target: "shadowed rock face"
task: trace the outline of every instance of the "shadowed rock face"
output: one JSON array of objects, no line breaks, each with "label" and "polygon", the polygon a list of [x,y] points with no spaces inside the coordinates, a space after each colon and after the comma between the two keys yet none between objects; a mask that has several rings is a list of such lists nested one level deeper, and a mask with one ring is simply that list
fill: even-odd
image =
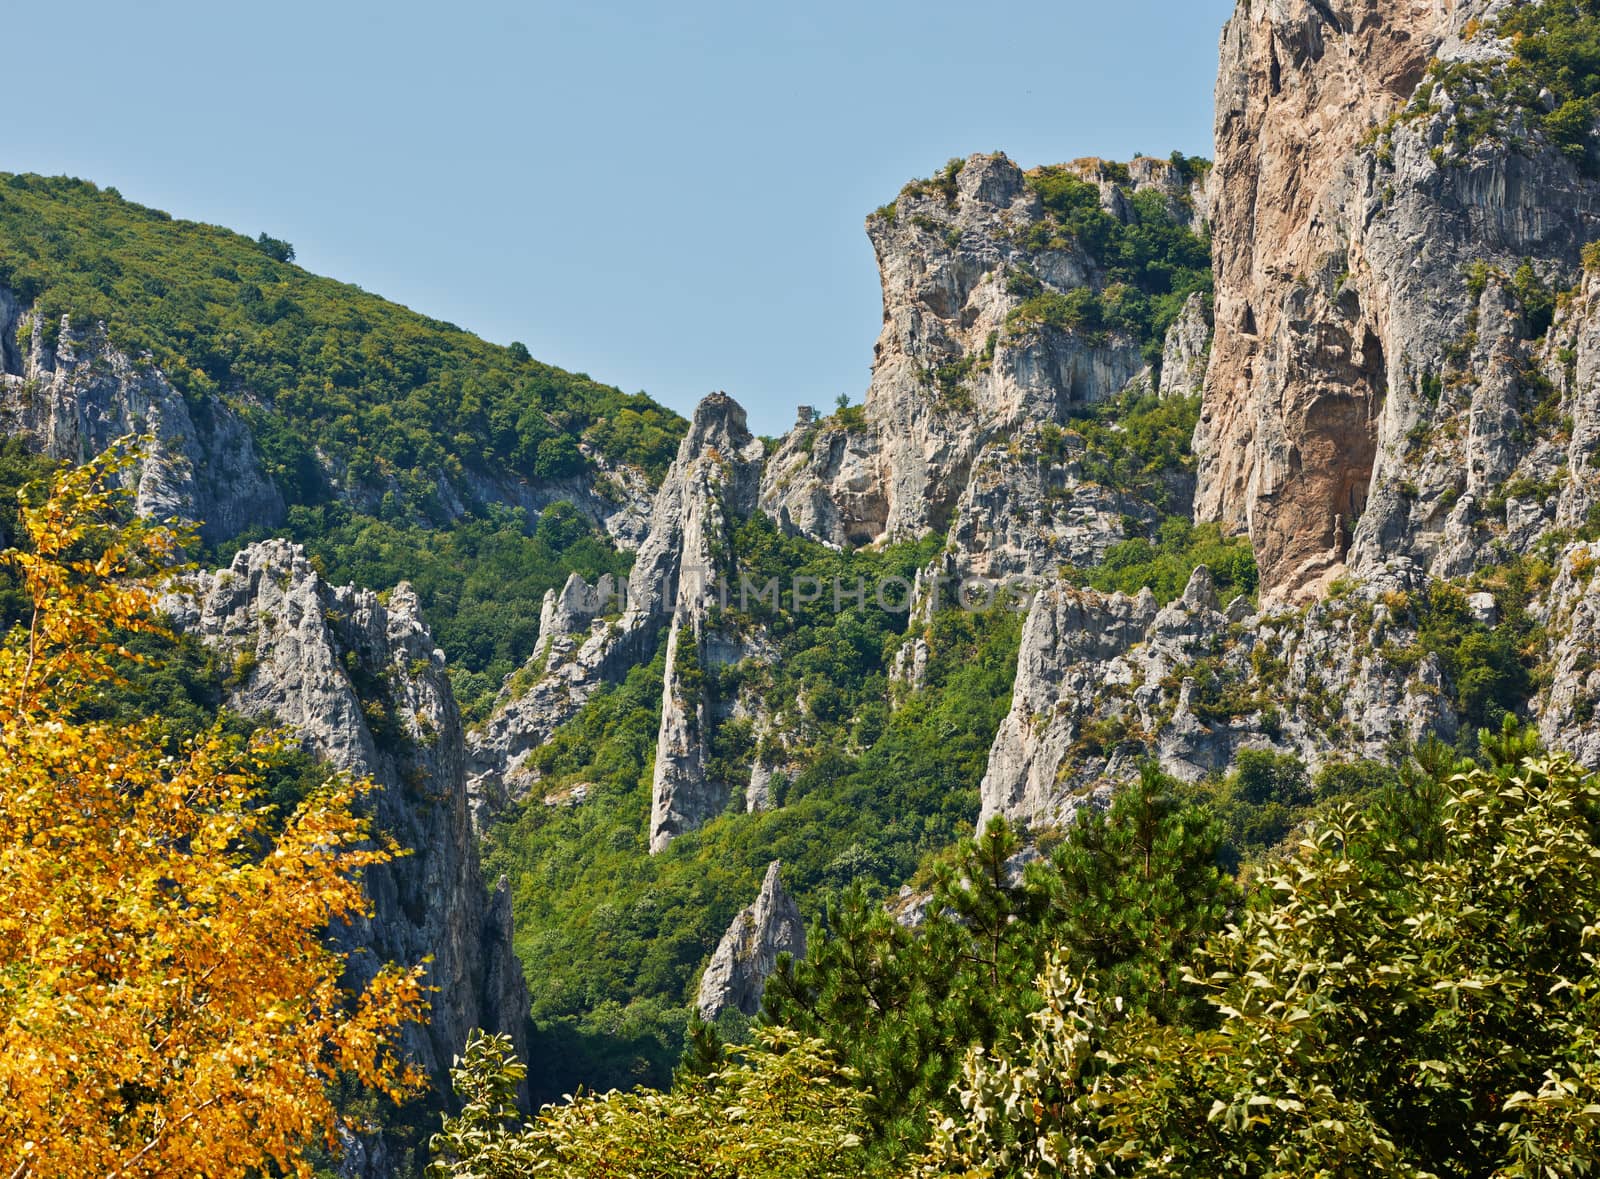
[{"label": "shadowed rock face", "polygon": [[734,919],[703,974],[695,1005],[702,1019],[713,1020],[722,1012],[733,1008],[752,1018],[759,1013],[766,980],[775,970],[778,956],[784,952],[801,959],[806,951],[804,924],[797,906],[780,885],[780,863],[774,861],[769,867],[757,900]]},{"label": "shadowed rock face", "polygon": [[33,449],[54,458],[81,464],[130,434],[148,437],[133,465],[120,476],[133,493],[136,511],[150,518],[200,525],[201,538],[208,543],[222,542],[250,526],[279,524],[284,516],[284,501],[262,469],[251,434],[239,417],[214,397],[193,408],[154,365],[138,362],[111,345],[100,325],[81,330],[64,319],[55,348],[46,347],[41,318],[20,308],[10,291],[0,287],[0,371],[0,431],[27,439]]},{"label": "shadowed rock face", "polygon": [[[1408,99],[1450,23],[1436,3],[1298,0],[1275,4],[1242,0],[1223,34],[1216,109],[1217,159],[1212,181],[1217,330],[1200,433],[1203,458],[1196,514],[1250,528],[1266,586],[1291,593],[1319,583],[1344,563],[1335,520],[1353,521],[1365,506],[1389,372],[1378,328],[1388,316],[1353,275],[1349,257],[1357,194],[1356,161],[1364,134]],[[1337,295],[1322,289],[1319,280],[1329,271],[1344,280]]]}]

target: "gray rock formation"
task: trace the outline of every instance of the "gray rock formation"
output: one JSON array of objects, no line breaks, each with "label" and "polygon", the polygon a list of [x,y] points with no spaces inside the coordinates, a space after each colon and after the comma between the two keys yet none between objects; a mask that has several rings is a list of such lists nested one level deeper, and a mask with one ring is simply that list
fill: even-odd
[{"label": "gray rock formation", "polygon": [[704,770],[709,704],[699,684],[702,671],[746,657],[743,639],[708,626],[708,618],[733,570],[728,566],[729,524],[754,511],[765,446],[748,431],[744,410],[724,393],[704,398],[654,501],[649,530],[639,549],[625,592],[608,583],[590,587],[574,574],[561,592],[546,596],[539,647],[522,674],[527,683],[511,682],[491,719],[470,737],[471,791],[480,824],[510,800],[525,795],[533,784],[526,767],[527,756],[605,685],[619,681],[629,669],[649,658],[664,630],[668,641],[662,718],[655,769],[650,847],[659,851],[674,835],[698,826],[730,801],[731,784],[707,781]]},{"label": "gray rock formation", "polygon": [[1600,768],[1600,716],[1596,716],[1600,697],[1600,543],[1578,543],[1569,547],[1560,560],[1559,569],[1541,619],[1552,637],[1549,661],[1549,682],[1535,705],[1541,739],[1551,748],[1567,750],[1587,767]]},{"label": "gray rock formation", "polygon": [[1147,757],[1186,781],[1227,769],[1241,749],[1260,748],[1296,754],[1313,769],[1332,761],[1386,757],[1431,735],[1452,738],[1458,722],[1444,701],[1444,677],[1434,657],[1409,653],[1416,636],[1415,600],[1427,579],[1403,559],[1344,596],[1300,610],[1252,613],[1243,599],[1223,611],[1206,568],[1197,569],[1181,599],[1159,610],[1151,593],[1106,595],[1061,583],[1039,595],[1024,628],[1011,709],[995,738],[981,790],[980,830],[995,814],[1038,827],[1067,823],[1079,805],[1104,798]]},{"label": "gray rock formation", "polygon": [[505,1032],[526,1052],[527,997],[519,965],[512,952],[509,894],[504,881],[492,898],[485,893],[467,805],[462,729],[443,663],[409,587],[402,583],[384,601],[370,591],[326,585],[298,545],[272,540],[247,546],[226,569],[196,575],[182,593],[163,602],[178,626],[218,649],[235,667],[228,703],[240,712],[286,726],[330,765],[376,784],[365,800],[376,831],[391,837],[407,854],[366,874],[374,914],[331,932],[350,959],[351,983],[363,985],[383,963],[427,964],[427,983],[438,988],[428,1024],[406,1029],[404,1047],[446,1093],[449,1067],[473,1027]]},{"label": "gray rock formation", "polygon": [[0,388],[0,432],[24,437],[40,453],[77,463],[87,461],[129,434],[150,439],[122,477],[134,495],[136,511],[152,518],[200,525],[201,538],[210,544],[232,537],[248,526],[278,524],[284,515],[283,499],[263,471],[249,430],[233,411],[214,397],[192,407],[148,359],[134,359],[110,344],[102,324],[81,330],[63,318],[55,347],[47,347],[41,318],[20,308],[11,292],[0,287],[0,340],[5,340]]},{"label": "gray rock formation", "polygon": [[723,394],[703,400],[667,484],[680,493],[676,512],[663,520],[660,534],[653,528],[640,560],[663,535],[676,538],[675,584],[662,697],[662,714],[653,773],[649,846],[652,853],[662,851],[674,836],[696,828],[727,806],[732,784],[709,779],[706,768],[712,706],[703,682],[706,670],[740,661],[746,655],[737,635],[714,634],[709,614],[723,584],[738,577],[729,560],[731,522],[754,511],[765,446],[748,432],[743,409]]},{"label": "gray rock formation", "polygon": [[1206,297],[1198,292],[1189,297],[1180,316],[1169,328],[1164,345],[1158,392],[1163,397],[1190,397],[1202,394],[1211,345],[1212,326]]},{"label": "gray rock formation", "polygon": [[[1018,585],[1030,585],[1063,565],[1087,567],[1101,563],[1109,546],[1125,539],[1128,520],[1153,525],[1159,517],[1152,505],[1139,497],[1115,491],[1083,475],[1084,442],[1077,433],[1054,431],[1048,445],[1037,428],[1027,427],[983,445],[973,460],[949,527],[950,575],[999,582],[1014,579]],[[1185,485],[1177,493],[1186,502],[1191,481],[1179,474]]]},{"label": "gray rock formation", "polygon": [[[1011,440],[1026,428],[1065,421],[1072,409],[1118,393],[1144,371],[1138,341],[1113,333],[1085,333],[1014,319],[1028,283],[1057,294],[1101,282],[1098,262],[1079,247],[1037,250],[1025,242],[1047,215],[1019,168],[1003,155],[973,155],[945,182],[908,185],[893,204],[867,220],[883,286],[884,327],[876,348],[872,382],[864,406],[817,422],[804,416],[771,461],[762,484],[761,504],[781,525],[835,545],[914,536],[947,528],[987,443]],[[1071,165],[1079,176],[1100,186],[1104,205],[1113,215],[1128,216],[1126,192],[1155,187],[1169,196],[1174,216],[1186,221],[1196,215],[1194,197],[1174,166],[1163,161],[1139,160],[1123,180],[1098,160]],[[991,452],[984,466],[993,470],[998,455]]]},{"label": "gray rock formation", "polygon": [[[883,279],[885,322],[866,405],[821,419],[807,406],[769,460],[747,430],[742,409],[721,393],[704,400],[655,501],[621,608],[607,606],[610,588],[572,580],[545,602],[539,652],[511,682],[491,719],[471,737],[472,793],[479,822],[532,788],[527,756],[598,691],[652,653],[664,633],[668,651],[649,840],[653,851],[722,810],[738,786],[706,780],[706,739],[722,708],[772,720],[760,701],[710,702],[697,687],[703,673],[750,657],[763,640],[707,625],[719,576],[738,589],[726,560],[730,523],[760,509],[785,528],[837,546],[949,529],[952,549],[937,571],[944,577],[1036,582],[1061,566],[1097,564],[1131,520],[1150,525],[1159,515],[1151,503],[1104,488],[1082,472],[1083,438],[1060,427],[1076,410],[1150,378],[1137,341],[1115,333],[1085,333],[1016,321],[1024,278],[1056,294],[1103,281],[1097,261],[1075,245],[1041,250],[1027,239],[1049,218],[1019,168],[1001,154],[966,160],[949,186],[913,184],[868,223]],[[1129,192],[1162,192],[1175,220],[1200,222],[1204,195],[1169,162],[1140,159],[1123,169],[1088,159],[1070,167],[1099,188],[1103,205],[1113,216],[1129,217]],[[1204,300],[1188,307],[1169,341],[1175,374],[1187,372],[1206,351]],[[754,765],[745,788],[747,808],[770,806],[773,765]],[[1179,472],[1173,495],[1184,500],[1192,489]]]},{"label": "gray rock formation", "polygon": [[756,901],[737,915],[720,942],[701,979],[695,1006],[703,1020],[712,1021],[725,1010],[735,1009],[752,1018],[759,1013],[766,980],[773,974],[780,953],[803,959],[807,948],[803,921],[797,905],[783,889],[780,879],[780,865],[776,860],[769,866]]}]

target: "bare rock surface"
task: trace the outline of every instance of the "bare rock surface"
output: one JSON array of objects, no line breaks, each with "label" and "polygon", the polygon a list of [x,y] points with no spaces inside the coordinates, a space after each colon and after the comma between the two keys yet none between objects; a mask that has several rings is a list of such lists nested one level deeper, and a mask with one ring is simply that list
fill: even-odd
[{"label": "bare rock surface", "polygon": [[770,864],[755,902],[736,916],[704,971],[695,1003],[701,1018],[711,1022],[724,1010],[734,1009],[751,1018],[759,1013],[766,980],[774,971],[780,953],[803,959],[807,948],[804,925],[798,906],[781,886],[779,862]]},{"label": "bare rock surface", "polygon": [[1444,675],[1433,655],[1399,656],[1416,639],[1416,609],[1427,577],[1404,559],[1344,595],[1305,608],[1255,612],[1245,600],[1219,603],[1208,569],[1196,569],[1182,598],[1160,609],[1151,593],[1107,595],[1061,583],[1039,595],[1025,624],[1010,711],[996,736],[981,787],[980,829],[996,814],[1040,828],[1068,823],[1079,806],[1101,803],[1147,759],[1189,782],[1227,769],[1242,748],[1294,754],[1314,770],[1332,761],[1388,758],[1432,735],[1453,738],[1458,721],[1446,702]]},{"label": "bare rock surface", "polygon": [[132,465],[120,476],[133,494],[136,511],[150,518],[199,525],[203,541],[222,541],[253,525],[275,526],[284,516],[284,501],[262,468],[249,429],[229,407],[213,397],[193,407],[147,359],[134,358],[110,344],[102,324],[80,328],[64,319],[53,347],[46,345],[42,318],[21,308],[11,292],[0,287],[0,336],[5,342],[3,372],[0,376],[0,431],[24,438],[42,454],[76,463],[86,462],[130,434],[145,438]]},{"label": "bare rock surface", "polygon": [[[1038,474],[1037,429],[1066,422],[1073,412],[1150,378],[1137,340],[1117,332],[1089,332],[1029,323],[1013,315],[1033,290],[1059,294],[1102,282],[1100,262],[1079,245],[1035,249],[1026,242],[1048,216],[1021,169],[1003,155],[973,155],[940,181],[913,184],[867,221],[883,289],[884,320],[865,404],[819,420],[807,411],[785,439],[763,476],[760,504],[782,526],[837,546],[943,532],[985,493],[975,482],[1008,484],[1018,525],[1046,534],[1082,532],[1082,504],[1059,507],[1044,493],[1069,476]],[[1175,221],[1202,221],[1203,198],[1170,162],[1140,158],[1119,171],[1099,160],[1076,161],[1069,170],[1100,188],[1104,208],[1114,216],[1129,217],[1126,194],[1152,188],[1166,195]],[[1203,304],[1171,341],[1180,370],[1192,368],[1205,331]],[[1002,565],[1038,573],[1042,546],[1015,548]],[[991,523],[957,544],[979,561],[995,529]],[[1067,535],[1054,562],[1084,546]]]},{"label": "bare rock surface", "polygon": [[[1241,0],[1223,36],[1216,109],[1218,155],[1211,188],[1217,280],[1216,330],[1197,445],[1201,459],[1196,515],[1251,532],[1269,595],[1306,602],[1347,571],[1363,578],[1400,553],[1439,576],[1459,576],[1490,558],[1475,516],[1528,456],[1518,425],[1529,409],[1525,373],[1531,330],[1505,291],[1505,279],[1531,258],[1539,279],[1558,289],[1575,281],[1581,245],[1600,234],[1595,182],[1531,131],[1522,111],[1497,109],[1499,129],[1475,140],[1458,132],[1466,92],[1451,93],[1427,73],[1431,64],[1490,63],[1510,53],[1493,35],[1493,3],[1375,3],[1371,0]],[[1527,533],[1529,522],[1518,516],[1508,527]]]}]

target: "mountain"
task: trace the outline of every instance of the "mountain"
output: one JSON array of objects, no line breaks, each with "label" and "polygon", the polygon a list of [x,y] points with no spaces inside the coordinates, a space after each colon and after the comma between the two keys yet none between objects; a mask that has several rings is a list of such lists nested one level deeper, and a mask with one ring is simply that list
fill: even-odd
[{"label": "mountain", "polygon": [[[1058,848],[1161,780],[1227,832],[1222,851],[1186,830],[1187,880],[1249,871],[1331,800],[1371,801],[1407,760],[1469,756],[1510,717],[1592,770],[1600,767],[1600,610],[1600,138],[1600,20],[1583,5],[1377,0],[1241,0],[1221,39],[1215,159],[1083,160],[1025,170],[1001,153],[971,155],[908,185],[865,220],[883,287],[883,325],[863,403],[802,408],[782,438],[754,437],[735,396],[709,394],[690,419],[294,268],[286,243],[171,220],[81,182],[14,176],[0,183],[0,421],[35,452],[78,461],[130,430],[147,436],[133,479],[140,511],[200,522],[200,572],[168,604],[184,635],[216,660],[202,706],[296,726],[310,754],[376,780],[379,825],[415,854],[373,875],[373,922],[347,936],[376,961],[433,957],[437,1016],[408,1045],[437,1080],[472,1028],[504,1029],[530,1064],[528,1098],[668,1082],[684,1051],[710,1044],[692,1009],[736,1040],[773,986],[791,1006],[805,985],[779,955],[804,948],[835,965],[865,927],[905,957],[928,927],[950,934],[951,847],[984,860],[996,897],[1027,890]],[[398,1173],[407,1130],[362,1142],[367,1173]],[[844,1056],[851,1032],[820,1025]]]},{"label": "mountain", "polygon": [[537,362],[521,344],[497,347],[456,328],[296,267],[288,243],[173,219],[79,180],[0,176],[0,358],[7,378],[0,422],[52,456],[79,461],[126,432],[156,437],[135,475],[141,509],[201,522],[201,537],[220,558],[247,541],[284,536],[303,542],[333,579],[387,587],[404,578],[412,581],[452,661],[452,677],[469,705],[488,702],[502,679],[531,652],[542,594],[576,567],[591,575],[622,571],[642,536],[649,497],[685,429],[680,418],[649,400]]},{"label": "mountain", "polygon": [[1156,577],[1170,596],[1202,548],[1247,591],[1254,577],[1243,545],[1186,527],[1195,470],[1188,443],[1210,328],[1205,163],[1187,159],[1083,162],[1025,172],[1002,155],[977,155],[907,187],[867,221],[884,277],[886,322],[866,403],[823,416],[808,408],[784,439],[755,439],[732,397],[708,396],[686,427],[663,410],[293,267],[286,244],[172,220],[81,182],[14,176],[0,185],[6,371],[0,404],[9,431],[42,454],[79,461],[129,431],[147,436],[131,478],[140,512],[198,522],[205,555],[214,565],[168,603],[184,632],[217,653],[205,705],[292,726],[329,765],[376,778],[379,826],[414,854],[371,880],[378,913],[351,941],[374,961],[434,958],[437,1016],[409,1047],[438,1079],[470,1026],[506,1029],[524,1047],[523,994],[506,976],[513,940],[530,983],[534,1093],[663,1077],[676,1060],[698,971],[775,860],[784,860],[794,894],[812,906],[854,883],[898,890],[925,857],[971,830],[989,749],[1009,698],[1023,616],[1013,607],[957,608],[961,578],[1020,593],[1065,564],[1092,578]]},{"label": "mountain", "polygon": [[[1197,791],[1223,780],[1247,757],[1276,759],[1316,782],[1353,781],[1435,740],[1465,750],[1508,715],[1533,720],[1550,746],[1594,757],[1585,578],[1594,534],[1588,349],[1591,141],[1558,138],[1551,119],[1574,96],[1559,26],[1508,41],[1486,8],[1242,4],[1223,39],[1216,167],[1181,160],[1089,161],[1025,173],[1001,156],[973,156],[913,185],[868,219],[884,289],[884,323],[865,404],[822,416],[808,408],[763,459],[727,398],[703,402],[657,501],[651,538],[667,538],[665,558],[636,565],[624,610],[551,608],[558,637],[503,697],[477,748],[488,813],[513,808],[491,835],[491,862],[512,878],[539,1017],[592,1019],[596,998],[631,1003],[633,1035],[661,1017],[645,1001],[689,999],[694,973],[772,859],[782,859],[803,909],[818,915],[852,882],[893,893],[918,849],[997,815],[1045,832],[1112,796],[1146,758]],[[796,576],[886,577],[881,556],[917,561],[908,613],[846,653],[815,627],[785,645],[805,607],[771,609],[736,592]],[[948,588],[975,577],[1039,589],[1024,620],[953,608]],[[1018,644],[1004,718],[944,664],[1005,657]],[[900,824],[936,812],[945,824],[927,844],[901,842]],[[597,602],[600,587],[571,582],[567,601]],[[1290,818],[1316,804],[1262,798]],[[850,599],[836,619],[882,616]],[[941,734],[924,709],[964,717]],[[776,529],[788,553],[757,542]]]},{"label": "mountain", "polygon": [[1182,590],[1197,551],[1211,556],[1225,592],[1250,591],[1255,576],[1246,545],[1190,524],[1197,372],[1210,336],[1203,161],[1084,161],[1026,172],[998,153],[953,161],[932,180],[912,183],[867,221],[884,281],[885,324],[866,401],[825,415],[805,406],[790,433],[763,446],[734,398],[715,393],[701,403],[656,496],[650,528],[627,581],[573,579],[546,598],[542,644],[471,737],[474,793],[492,872],[509,878],[536,1021],[553,1038],[546,1092],[664,1077],[675,1059],[697,974],[775,859],[808,916],[856,885],[894,893],[928,855],[973,830],[989,751],[1011,694],[1026,597],[1066,564],[1093,581],[1150,576],[1170,598]]}]

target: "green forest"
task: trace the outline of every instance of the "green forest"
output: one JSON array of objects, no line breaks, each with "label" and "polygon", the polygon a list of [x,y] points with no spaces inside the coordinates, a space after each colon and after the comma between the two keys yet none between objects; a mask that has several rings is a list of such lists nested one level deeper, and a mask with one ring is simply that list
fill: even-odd
[{"label": "green forest", "polygon": [[[1539,748],[1510,721],[1471,760],[1431,747],[1399,767],[1351,765],[1281,845],[1233,844],[1215,810],[1149,766],[1104,812],[1089,810],[1042,856],[1013,871],[1018,839],[1001,821],[928,865],[934,902],[921,928],[905,929],[856,890],[829,907],[810,958],[784,962],[770,984],[761,1026],[746,1046],[730,1048],[701,1028],[671,1090],[581,1098],[523,1125],[504,1095],[521,1070],[505,1043],[480,1037],[455,1073],[465,1107],[435,1139],[434,1175],[528,1174],[541,1165],[592,1175],[623,1159],[630,1174],[762,1177],[1124,1175],[1581,1176],[1600,1152],[1600,985],[1593,918],[1600,901],[1600,778]],[[1232,856],[1248,867],[1236,876],[1220,866]]]}]

